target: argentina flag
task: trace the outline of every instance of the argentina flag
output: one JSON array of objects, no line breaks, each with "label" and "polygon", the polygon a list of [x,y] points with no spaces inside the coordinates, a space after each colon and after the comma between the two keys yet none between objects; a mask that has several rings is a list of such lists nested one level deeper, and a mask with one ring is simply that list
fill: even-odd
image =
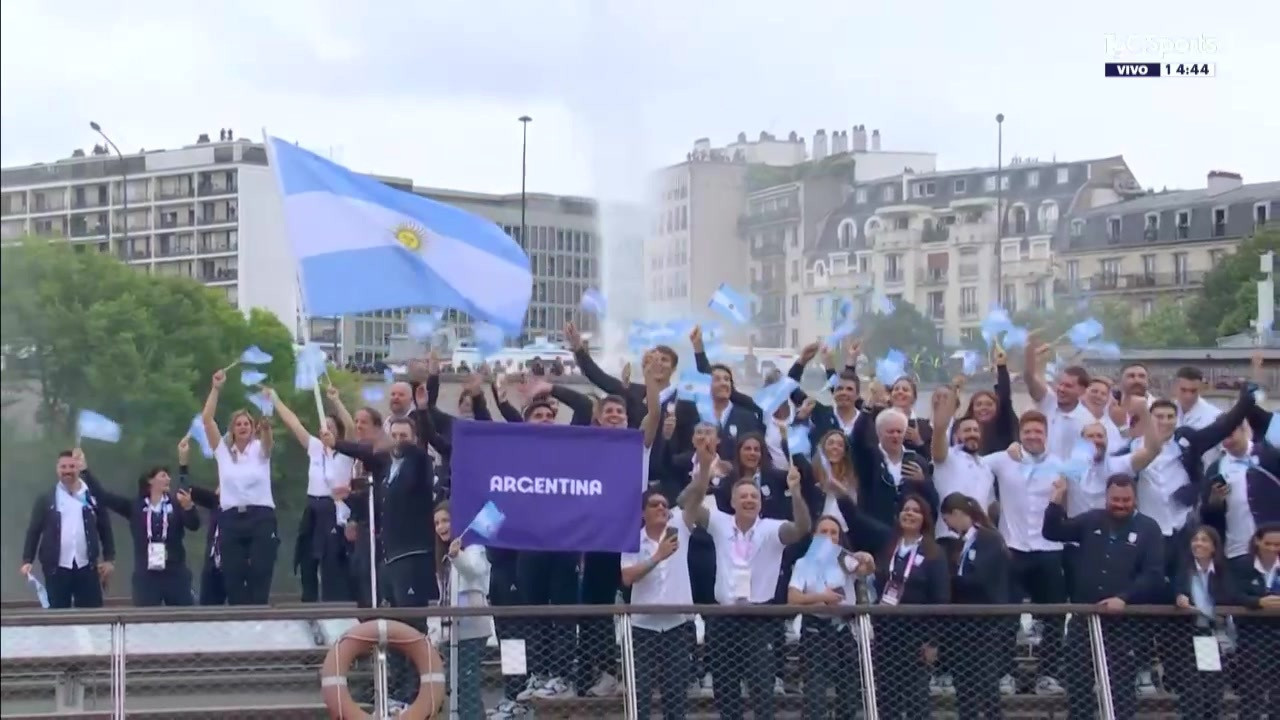
[{"label": "argentina flag", "polygon": [[514,335],[521,331],[532,291],[530,261],[522,249],[493,222],[443,203],[392,188],[375,179],[363,176],[278,138],[266,138],[269,160],[279,181],[287,230],[300,273],[306,312],[311,316],[327,316],[412,306],[456,309]]}]

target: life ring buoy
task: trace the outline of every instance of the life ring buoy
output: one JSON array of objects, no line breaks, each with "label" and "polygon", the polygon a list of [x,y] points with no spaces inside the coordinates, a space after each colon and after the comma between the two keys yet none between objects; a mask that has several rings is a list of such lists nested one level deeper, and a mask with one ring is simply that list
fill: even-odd
[{"label": "life ring buoy", "polygon": [[364,711],[351,697],[346,676],[354,659],[368,653],[381,643],[405,654],[413,663],[419,674],[419,691],[413,702],[398,716],[399,720],[431,720],[438,717],[445,700],[444,664],[439,654],[423,633],[401,622],[380,619],[365,621],[347,631],[329,650],[322,665],[321,678],[322,695],[331,718],[335,720],[368,720],[373,717]]}]

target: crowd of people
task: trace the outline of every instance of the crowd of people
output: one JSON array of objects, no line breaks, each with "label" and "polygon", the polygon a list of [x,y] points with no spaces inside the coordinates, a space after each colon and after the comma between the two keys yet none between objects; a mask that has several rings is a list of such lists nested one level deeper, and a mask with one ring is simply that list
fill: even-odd
[{"label": "crowd of people", "polygon": [[[1243,697],[1244,717],[1280,716],[1280,694],[1255,679],[1279,640],[1280,576],[1280,449],[1263,441],[1272,419],[1248,386],[1225,413],[1199,396],[1204,380],[1193,366],[1178,371],[1174,398],[1152,397],[1146,367],[1130,363],[1114,382],[1073,365],[1045,377],[1046,345],[1028,342],[1021,375],[1037,408],[1016,414],[1006,354],[994,348],[995,387],[965,394],[961,382],[934,391],[929,419],[917,416],[917,385],[911,377],[863,384],[856,340],[825,351],[830,405],[797,388],[768,412],[735,385],[732,369],[709,362],[696,327],[690,337],[698,370],[710,376],[710,411],[673,386],[680,356],[670,346],[654,346],[642,359],[643,382],[616,379],[600,369],[572,324],[564,333],[579,370],[602,394],[587,395],[541,376],[507,380],[476,372],[453,409],[439,407],[440,364],[433,359],[411,366],[410,381],[391,385],[387,417],[367,406],[350,413],[332,387],[322,428],[308,429],[277,396],[274,415],[307,452],[307,503],[294,548],[304,599],[415,608],[455,597],[466,605],[614,604],[621,596],[638,605],[788,604],[793,606],[1087,603],[1115,613],[1128,605],[1167,604],[1192,609],[1185,622],[1155,622],[1135,632],[1124,615],[1107,615],[1103,626],[1117,717],[1133,717],[1140,677],[1158,655],[1185,717],[1215,717],[1227,682]],[[213,488],[193,485],[188,474],[189,439],[178,444],[177,486],[165,466],[144,471],[133,497],[102,488],[78,447],[56,459],[57,484],[33,506],[23,554],[25,576],[39,560],[51,607],[98,607],[116,550],[108,511],[126,517],[134,543],[133,601],[138,605],[267,603],[279,542],[271,474],[272,420],[237,410],[222,429],[215,418],[226,373],[217,371],[201,416],[218,470]],[[459,543],[449,512],[451,429],[455,421],[491,422],[490,401],[505,421],[555,426],[564,404],[574,425],[642,429],[647,450],[642,472],[648,486],[637,514],[638,551],[626,554],[533,552]],[[635,688],[643,708],[657,692],[666,718],[684,718],[689,692],[710,691],[722,718],[770,717],[782,682],[785,624],[779,615],[707,615],[702,648],[690,615],[634,616]],[[877,699],[883,717],[924,717],[932,685],[953,686],[963,712],[998,717],[1001,692],[1014,692],[1016,617],[959,617],[943,620],[921,613],[876,620],[873,647]],[[490,718],[522,717],[531,699],[616,694],[618,685],[612,623],[603,619],[459,622],[458,694],[465,718],[482,715],[478,663],[490,634],[528,642],[528,676],[510,677]],[[801,617],[801,679],[805,717],[852,717],[861,704],[856,631],[849,617],[814,611]],[[1041,617],[1038,694],[1067,694],[1073,717],[1091,717],[1095,706],[1087,625]],[[1193,646],[1220,637],[1227,673],[1198,672]],[[183,547],[185,534],[202,528],[208,535],[197,592]],[[798,382],[823,348],[805,347],[787,375]],[[1215,605],[1263,609],[1225,625],[1214,614]],[[959,662],[960,651],[985,660]],[[376,561],[378,589],[368,580]]]}]

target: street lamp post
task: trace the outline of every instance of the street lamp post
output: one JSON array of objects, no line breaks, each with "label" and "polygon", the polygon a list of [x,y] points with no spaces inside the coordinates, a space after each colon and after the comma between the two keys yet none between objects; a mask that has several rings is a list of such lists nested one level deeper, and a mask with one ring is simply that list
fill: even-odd
[{"label": "street lamp post", "polygon": [[520,205],[521,215],[521,222],[520,245],[526,249],[530,247],[527,235],[527,225],[526,221],[527,201],[526,185],[527,173],[527,131],[528,125],[533,119],[527,115],[522,115],[517,119],[522,125],[522,156],[521,179],[521,201]]},{"label": "street lamp post", "polygon": [[[90,121],[90,128],[100,135],[117,156],[120,163],[120,171],[122,183],[122,230],[123,238],[120,249],[120,256],[127,260],[128,252],[128,213],[127,168],[122,153],[116,145],[104,132],[96,121]],[[109,238],[111,230],[109,220],[108,225]]]},{"label": "street lamp post", "polygon": [[997,204],[997,241],[995,245],[995,292],[998,304],[1003,307],[1003,288],[1001,262],[1002,258],[1001,250],[1005,229],[1005,215],[1003,205],[1003,168],[1002,137],[1003,122],[1005,117],[1002,113],[998,113],[995,118],[997,123],[997,171],[996,182]]}]

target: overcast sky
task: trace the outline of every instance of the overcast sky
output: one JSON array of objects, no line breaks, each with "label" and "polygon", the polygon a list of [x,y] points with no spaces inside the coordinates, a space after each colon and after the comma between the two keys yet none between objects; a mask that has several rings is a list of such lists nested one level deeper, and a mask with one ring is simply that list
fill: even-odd
[{"label": "overcast sky", "polygon": [[[795,0],[393,0],[359,3],[348,0],[164,1],[4,0],[1,27],[0,149],[4,166],[53,160],[96,141],[87,124],[96,119],[123,150],[180,146],[224,126],[257,140],[263,127],[363,171],[409,177],[420,185],[498,192],[520,190],[520,114],[530,114],[528,180],[532,191],[616,196],[636,194],[646,169],[682,160],[695,137],[708,136],[720,146],[742,132],[804,135],[861,124],[882,130],[884,149],[936,151],[939,169],[995,164],[995,113],[1005,113],[1005,154],[1067,159],[1124,154],[1145,187],[1199,187],[1209,169],[1237,170],[1250,182],[1280,178],[1280,100],[1274,68],[1280,60],[1280,4],[1237,0],[1079,0],[1067,3],[925,0],[908,3]],[[1214,61],[1217,77],[1190,79],[1103,79],[1108,35],[1192,39],[1213,52],[1167,55],[1166,62]]]}]

